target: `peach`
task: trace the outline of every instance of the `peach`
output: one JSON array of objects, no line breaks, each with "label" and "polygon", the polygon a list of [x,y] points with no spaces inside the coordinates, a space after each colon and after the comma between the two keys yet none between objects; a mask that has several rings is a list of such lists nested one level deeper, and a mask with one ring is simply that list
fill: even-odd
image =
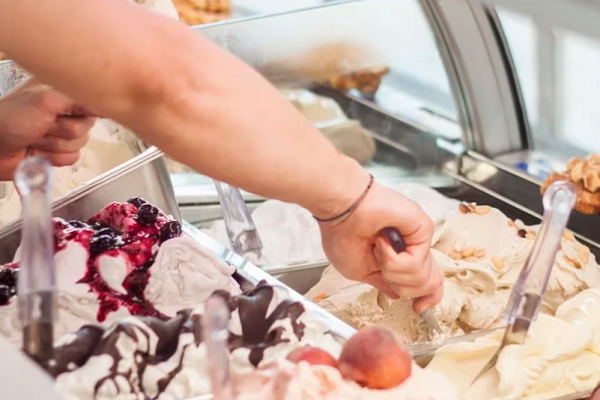
[{"label": "peach", "polygon": [[313,347],[308,345],[295,349],[287,355],[286,359],[295,363],[298,363],[302,361],[305,361],[312,365],[328,365],[337,368],[337,363],[334,357],[327,352],[319,348]]},{"label": "peach", "polygon": [[412,358],[405,348],[398,342],[393,332],[379,327],[369,327],[359,331],[345,344],[338,362],[338,368],[344,378],[355,382],[370,389],[390,389],[399,385],[410,377],[412,369]]}]

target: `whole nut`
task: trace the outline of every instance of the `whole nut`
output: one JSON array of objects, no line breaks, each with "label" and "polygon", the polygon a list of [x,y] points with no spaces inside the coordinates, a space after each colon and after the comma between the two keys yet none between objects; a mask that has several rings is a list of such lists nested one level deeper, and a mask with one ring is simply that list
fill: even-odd
[{"label": "whole nut", "polygon": [[485,256],[486,252],[486,250],[484,249],[479,249],[474,252],[474,256],[477,258],[481,258]]},{"label": "whole nut", "polygon": [[475,209],[475,213],[478,215],[484,215],[490,212],[491,208],[490,206],[480,206]]},{"label": "whole nut", "polygon": [[498,269],[502,269],[504,268],[504,264],[502,260],[500,258],[496,257],[492,257],[491,260],[494,266]]},{"label": "whole nut", "polygon": [[471,256],[472,257],[466,257],[468,258],[464,259],[464,261],[473,262],[477,261],[479,260],[475,257]]},{"label": "whole nut", "polygon": [[536,239],[536,235],[531,233],[527,233],[525,237],[527,239],[534,240]]},{"label": "whole nut", "polygon": [[462,254],[454,251],[449,254],[449,257],[454,260],[458,260],[462,259]]},{"label": "whole nut", "polygon": [[[583,265],[587,265],[589,261],[589,253],[590,252],[580,251],[579,254],[579,256]],[[589,251],[589,249],[587,250]]]},{"label": "whole nut", "polygon": [[459,211],[463,214],[468,214],[470,211],[468,206],[462,203],[460,204],[459,205]]},{"label": "whole nut", "polygon": [[567,240],[568,241],[575,241],[575,238],[573,233],[569,230],[565,230],[563,234],[563,238]]},{"label": "whole nut", "polygon": [[463,258],[472,257],[475,252],[475,248],[471,247],[470,248],[464,249],[461,254]]},{"label": "whole nut", "polygon": [[581,266],[581,262],[580,264],[579,260],[573,259],[569,257],[566,255],[564,255],[563,258],[565,261],[573,267],[577,269],[582,269]]},{"label": "whole nut", "polygon": [[587,254],[591,253],[590,252],[590,248],[580,243],[576,242],[574,245],[574,248],[579,252],[583,252]]}]

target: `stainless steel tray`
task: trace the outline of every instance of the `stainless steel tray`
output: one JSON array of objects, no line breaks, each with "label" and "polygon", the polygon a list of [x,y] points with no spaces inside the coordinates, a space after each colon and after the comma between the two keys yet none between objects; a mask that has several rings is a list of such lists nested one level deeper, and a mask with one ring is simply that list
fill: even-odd
[{"label": "stainless steel tray", "polygon": [[[110,202],[117,201],[125,201],[132,196],[141,196],[159,207],[168,214],[181,221],[181,218],[169,176],[164,161],[163,153],[154,147],[152,147],[125,163],[89,181],[64,197],[55,200],[52,204],[53,216],[83,220],[91,217]],[[18,219],[0,228],[0,264],[11,262],[20,243],[22,220]]]}]

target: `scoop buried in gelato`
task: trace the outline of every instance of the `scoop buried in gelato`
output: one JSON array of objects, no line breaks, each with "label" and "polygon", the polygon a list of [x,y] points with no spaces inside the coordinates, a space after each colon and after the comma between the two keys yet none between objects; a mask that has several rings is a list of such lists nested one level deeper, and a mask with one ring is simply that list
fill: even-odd
[{"label": "scoop buried in gelato", "polygon": [[499,357],[496,366],[474,384],[470,386],[474,378],[498,348],[502,339],[503,331],[498,331],[480,338],[472,342],[462,342],[440,348],[427,369],[443,373],[457,388],[465,399],[550,399],[593,389],[600,379],[600,289],[587,289],[559,306],[555,316],[540,314],[530,330],[525,345],[510,345],[504,348]]},{"label": "scoop buried in gelato", "polygon": [[[510,291],[533,246],[538,226],[525,226],[521,221],[512,221],[498,210],[487,206],[461,204],[457,210],[446,217],[435,236],[431,251],[434,261],[443,268],[445,275],[445,294],[441,303],[433,310],[445,333],[436,340],[442,342],[445,337],[503,326],[504,322],[501,316],[509,297]],[[412,310],[409,299],[392,300],[366,284],[347,280],[332,267],[328,267],[324,272],[320,281],[305,295],[310,299],[318,302],[321,307],[358,329],[375,324],[389,327],[408,343],[426,341],[417,327],[418,317]],[[542,311],[553,316],[559,305],[587,288],[600,287],[600,269],[589,249],[575,240],[568,230],[563,237],[544,299]]]},{"label": "scoop buried in gelato", "polygon": [[[181,311],[169,319],[150,317],[127,317],[108,329],[95,326],[85,326],[76,333],[64,336],[57,344],[55,351],[55,360],[49,364],[49,371],[55,376],[58,390],[67,400],[76,399],[183,399],[210,393],[211,388],[202,325],[204,308],[201,304],[195,308]],[[309,345],[335,357],[339,355],[342,346],[323,323],[305,310],[301,303],[290,300],[283,289],[260,282],[255,289],[240,295],[232,295],[220,290],[213,294],[225,299],[231,311],[229,349],[232,360],[232,373],[244,374],[254,370],[256,366],[285,358],[288,353],[300,347]]]},{"label": "scoop buried in gelato", "polygon": [[[231,277],[236,268],[227,265],[183,234],[179,222],[171,219],[160,210],[141,198],[133,198],[125,203],[111,203],[88,221],[66,221],[54,218],[55,263],[58,289],[58,322],[55,328],[57,336],[77,329],[87,323],[111,323],[127,315],[151,316],[165,318],[175,315],[176,311],[205,301],[215,289],[239,294],[239,284]],[[16,303],[16,284],[18,277],[20,255],[17,251],[16,262],[0,268],[0,332],[17,344],[20,339]]]}]

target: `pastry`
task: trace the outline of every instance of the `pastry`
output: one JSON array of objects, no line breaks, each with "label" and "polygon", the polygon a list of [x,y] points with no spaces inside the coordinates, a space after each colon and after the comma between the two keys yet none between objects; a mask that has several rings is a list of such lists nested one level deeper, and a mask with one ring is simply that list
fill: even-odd
[{"label": "pastry", "polygon": [[561,180],[570,182],[574,187],[577,193],[577,199],[574,208],[578,211],[584,214],[591,215],[600,213],[600,155],[592,154],[584,159],[577,157],[572,158],[567,164],[567,171],[564,173],[552,173],[541,186],[541,194],[545,193],[546,189],[553,183]]},{"label": "pastry", "polygon": [[343,92],[347,92],[353,89],[357,90],[364,96],[371,97],[375,95],[381,83],[382,78],[390,72],[390,68],[386,66],[381,67],[373,67],[357,71],[344,75],[331,78],[327,83],[334,88]]},{"label": "pastry", "polygon": [[173,4],[174,4],[182,21],[191,26],[217,22],[229,19],[231,15],[231,0],[173,0]]}]

